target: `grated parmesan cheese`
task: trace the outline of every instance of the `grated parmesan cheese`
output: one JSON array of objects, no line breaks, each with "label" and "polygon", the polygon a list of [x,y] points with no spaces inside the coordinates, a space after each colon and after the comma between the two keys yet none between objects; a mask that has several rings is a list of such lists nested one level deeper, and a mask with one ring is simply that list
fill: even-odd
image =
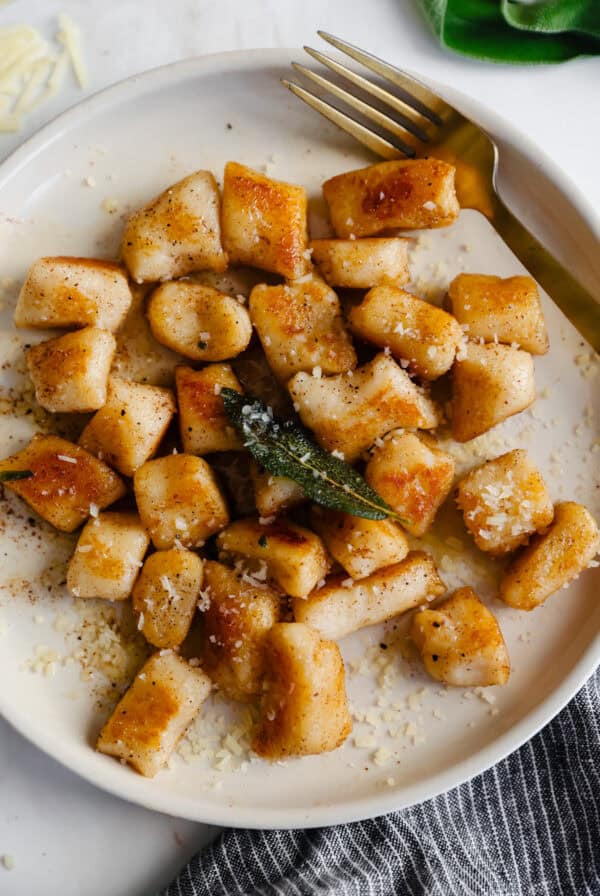
[{"label": "grated parmesan cheese", "polygon": [[373,761],[375,765],[382,766],[387,764],[393,755],[392,751],[384,747],[378,749],[375,753],[373,757]]},{"label": "grated parmesan cheese", "polygon": [[66,455],[58,454],[56,459],[73,464],[77,464],[77,460],[74,458]]},{"label": "grated parmesan cheese", "polygon": [[368,734],[364,734],[355,736],[354,741],[355,746],[360,749],[367,749],[375,747],[377,743],[376,739],[374,735]]},{"label": "grated parmesan cheese", "polygon": [[88,84],[88,78],[87,69],[83,59],[80,28],[75,23],[68,15],[63,13],[58,16],[59,31],[57,35],[57,40],[62,43],[70,59],[78,83],[81,88],[85,88]]},{"label": "grated parmesan cheese", "polygon": [[174,600],[178,599],[178,595],[171,582],[167,575],[160,575],[160,583],[162,587],[165,591],[169,600]]},{"label": "grated parmesan cheese", "polygon": [[114,198],[108,198],[108,197],[103,200],[101,204],[101,208],[106,212],[111,215],[118,213],[120,210],[120,204],[118,200]]},{"label": "grated parmesan cheese", "polygon": [[0,107],[0,132],[20,131],[25,117],[54,96],[62,87],[70,63],[80,87],[86,87],[88,82],[81,44],[80,30],[69,16],[63,14],[58,17],[58,28],[55,45],[49,43],[38,29],[28,25],[13,25],[0,27],[0,93],[2,100]]}]

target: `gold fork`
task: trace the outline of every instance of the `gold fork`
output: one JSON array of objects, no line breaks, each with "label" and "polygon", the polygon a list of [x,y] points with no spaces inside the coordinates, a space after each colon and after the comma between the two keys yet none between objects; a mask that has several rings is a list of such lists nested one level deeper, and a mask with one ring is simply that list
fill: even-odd
[{"label": "gold fork", "polygon": [[571,275],[518,220],[502,201],[495,189],[499,150],[488,134],[418,80],[388,63],[330,34],[318,31],[321,38],[395,88],[392,93],[332,57],[309,47],[304,48],[308,54],[351,85],[372,97],[392,113],[384,112],[320,74],[297,63],[292,63],[295,70],[374,124],[377,131],[356,120],[301,85],[284,79],[282,83],[298,97],[378,155],[388,160],[403,157],[433,156],[455,164],[457,192],[461,207],[477,209],[486,216],[504,241],[594,349],[600,353],[600,302]]}]

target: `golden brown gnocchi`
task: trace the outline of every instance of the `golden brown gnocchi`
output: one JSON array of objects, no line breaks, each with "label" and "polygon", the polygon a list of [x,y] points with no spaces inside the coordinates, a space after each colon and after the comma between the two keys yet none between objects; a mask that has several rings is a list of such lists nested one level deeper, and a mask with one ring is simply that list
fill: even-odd
[{"label": "golden brown gnocchi", "polygon": [[389,282],[399,286],[411,280],[408,265],[408,240],[398,237],[381,237],[356,240],[328,239],[313,240],[310,244],[313,262],[317,265],[325,281],[332,286],[348,288],[369,289]]},{"label": "golden brown gnocchi", "polygon": [[[334,750],[352,730],[342,657],[336,641],[365,627],[389,623],[399,635],[408,631],[432,679],[461,688],[506,684],[511,665],[498,620],[469,586],[448,596],[432,555],[408,549],[429,530],[453,486],[456,457],[468,463],[498,437],[444,449],[428,432],[446,421],[432,394],[444,400],[445,382],[432,382],[448,373],[452,399],[445,404],[455,442],[468,442],[530,405],[535,397],[533,357],[548,350],[548,337],[537,286],[529,276],[458,275],[449,286],[444,310],[402,289],[411,282],[409,246],[416,238],[398,231],[450,225],[460,214],[454,179],[458,168],[460,193],[476,198],[477,184],[462,162],[445,161],[435,158],[384,162],[329,178],[322,187],[335,238],[308,240],[306,191],[230,161],[225,168],[222,204],[214,175],[200,170],[173,185],[128,218],[122,242],[124,264],[73,257],[45,257],[31,266],[14,311],[16,326],[72,331],[25,349],[38,404],[52,414],[90,413],[89,421],[54,419],[58,428],[84,429],[77,444],[39,432],[23,450],[0,462],[0,494],[6,485],[56,528],[69,533],[83,525],[66,573],[66,590],[75,598],[130,601],[139,637],[158,650],[143,666],[100,733],[96,748],[150,777],[161,768],[214,686],[223,698],[248,704],[229,734],[224,714],[210,721],[218,769],[233,754],[245,759],[247,725],[256,722],[252,745],[257,756],[274,761]],[[570,501],[553,506],[542,476],[525,451],[518,448],[472,469],[458,484],[456,501],[475,544],[493,558],[517,552],[501,565],[481,556],[472,569],[482,580],[499,567],[499,597],[511,608],[531,610],[590,566],[600,546],[599,528],[587,508]],[[458,553],[441,557],[441,568],[463,579],[462,541],[449,536],[447,505],[428,540]],[[356,662],[386,688],[392,665],[370,648]],[[380,496],[382,521],[357,517]],[[173,417],[178,412],[183,455],[173,445]],[[183,750],[196,753],[200,731],[192,733]],[[591,364],[585,354],[574,360],[586,377]],[[437,278],[447,264],[443,259],[426,267]],[[103,608],[129,625],[128,603],[118,612]],[[389,752],[383,746],[370,758],[380,766]],[[237,517],[231,522],[225,495],[231,496]],[[289,419],[292,405],[308,432]],[[224,401],[223,390],[234,390],[239,400]],[[227,272],[228,263],[257,268]],[[248,518],[251,505],[250,484],[258,514]],[[207,560],[196,551],[209,539]],[[587,405],[581,429],[592,421]],[[215,470],[201,457],[212,454]],[[374,694],[378,708],[389,702]]]},{"label": "golden brown gnocchi", "polygon": [[354,307],[349,314],[349,324],[353,332],[381,348],[388,347],[395,358],[405,361],[409,371],[426,380],[434,380],[448,371],[452,365],[463,334],[459,325],[453,317],[441,309],[395,286],[379,286],[369,291],[360,305]]},{"label": "golden brown gnocchi", "polygon": [[440,420],[439,410],[425,392],[414,384],[406,372],[391,358],[382,353],[355,371],[331,377],[322,377],[300,372],[290,380],[288,387],[303,423],[312,430],[318,442],[329,451],[337,451],[347,462],[353,462],[379,438],[389,431],[398,427],[434,428]]},{"label": "golden brown gnocchi", "polygon": [[139,383],[113,376],[108,381],[107,400],[85,427],[79,439],[80,446],[108,463],[124,475],[131,477],[137,469],[155,453],[176,411],[176,406],[172,391],[166,388]]},{"label": "golden brown gnocchi", "polygon": [[517,345],[532,354],[545,354],[549,346],[545,322],[536,282],[529,276],[517,276],[503,278],[478,274],[460,274],[450,284],[448,292],[448,303],[451,311],[471,339]]},{"label": "golden brown gnocchi", "polygon": [[395,433],[374,449],[365,469],[365,479],[402,518],[402,524],[412,535],[421,536],[429,529],[439,508],[451,491],[454,477],[455,463],[451,455],[437,448],[433,441],[428,441],[412,433]]},{"label": "golden brown gnocchi", "polygon": [[242,448],[242,441],[230,423],[225,412],[221,395],[221,388],[227,388],[242,393],[242,388],[230,365],[226,364],[212,364],[198,370],[182,366],[176,368],[175,376],[181,439],[185,453],[200,455],[221,451],[238,450]]},{"label": "golden brown gnocchi", "polygon": [[457,503],[463,514],[465,525],[473,537],[478,548],[493,555],[504,555],[527,541],[532,534],[545,528],[552,522],[554,512],[552,502],[544,480],[524,449],[516,449],[487,462],[469,473],[460,481],[457,491]]},{"label": "golden brown gnocchi", "polygon": [[294,481],[286,477],[274,476],[267,471],[259,468],[254,462],[251,466],[251,474],[255,504],[261,518],[268,518],[305,501],[306,497],[302,488]]},{"label": "golden brown gnocchi", "polygon": [[300,278],[307,272],[309,265],[307,226],[307,197],[304,188],[271,179],[236,162],[229,162],[225,167],[223,189],[222,224],[224,245],[232,264],[248,265],[279,274],[288,279]]},{"label": "golden brown gnocchi", "polygon": [[199,668],[193,668],[175,653],[171,651],[161,651],[152,655],[141,668],[131,685],[116,707],[100,733],[96,747],[98,751],[125,761],[143,776],[152,777],[165,765],[179,740],[198,713],[202,704],[211,692],[211,681]]},{"label": "golden brown gnocchi", "polygon": [[499,596],[504,602],[517,609],[531,610],[544,602],[549,596],[575,579],[592,561],[600,548],[600,539],[596,522],[588,510],[583,505],[573,502],[564,502],[555,505],[553,522],[544,534],[535,535],[528,546],[524,548],[517,554],[508,567],[500,584]]},{"label": "golden brown gnocchi", "polygon": [[26,353],[28,371],[35,389],[36,399],[39,405],[52,413],[84,413],[98,410],[106,401],[108,377],[116,347],[116,340],[111,332],[93,327],[87,327],[32,346]]},{"label": "golden brown gnocchi", "polygon": [[411,636],[421,654],[426,671],[434,679],[454,686],[467,687],[502,685],[507,683],[510,673],[510,660],[504,639],[497,620],[490,610],[485,606],[471,588],[463,587],[434,607],[421,609],[415,613],[412,621]]},{"label": "golden brown gnocchi", "polygon": [[361,579],[383,568],[402,561],[407,555],[409,548],[407,540],[399,526],[390,520],[371,520],[354,516],[350,514],[331,510],[316,505],[312,508],[311,519],[313,527],[321,537],[328,551],[353,579]]},{"label": "golden brown gnocchi", "polygon": [[156,548],[160,550],[169,549],[179,544],[189,548],[202,546],[207,538],[227,525],[229,518],[226,504],[213,472],[208,464],[201,458],[184,454],[175,454],[148,461],[137,470],[134,476],[134,491],[140,516]]},{"label": "golden brown gnocchi", "polygon": [[534,364],[530,354],[508,346],[492,343],[484,344],[469,342],[459,352],[452,373],[452,397],[451,401],[452,435],[458,442],[466,442],[482,434],[509,417],[522,411],[531,405],[535,399]]},{"label": "golden brown gnocchi", "polygon": [[356,581],[337,575],[330,577],[325,584],[311,593],[304,599],[294,599],[293,604],[294,619],[315,629],[325,638],[339,639],[361,628],[386,621],[438,596],[445,591],[445,586],[438,574],[432,558],[424,552],[413,551],[402,561],[382,569]]},{"label": "golden brown gnocchi", "polygon": [[247,310],[234,298],[208,286],[188,281],[176,281],[162,284],[153,292],[147,307],[148,320],[155,339],[168,348],[195,361],[220,361],[235,357],[247,347],[252,335],[252,326]]},{"label": "golden brown gnocchi", "polygon": [[346,739],[352,727],[345,689],[344,667],[338,646],[333,642],[321,638],[318,633],[307,626],[296,623],[277,623],[266,636],[266,673],[259,725],[253,740],[253,749],[258,755],[271,760],[284,759],[288,757],[323,753],[335,749]]},{"label": "golden brown gnocchi", "polygon": [[121,246],[122,256],[134,280],[138,282],[150,282],[174,279],[194,271],[207,270],[224,271],[228,262],[221,244],[219,191],[214,177],[209,171],[198,171],[171,186],[148,204],[134,213],[126,224]]},{"label": "golden brown gnocchi", "polygon": [[56,436],[37,433],[27,447],[0,462],[0,473],[24,473],[33,475],[4,482],[4,486],[17,494],[44,519],[56,528],[65,532],[71,532],[78,528],[89,516],[108,506],[124,496],[127,490],[123,481],[108,465],[72,443]]},{"label": "golden brown gnocchi", "polygon": [[137,515],[130,513],[104,512],[88,522],[81,533],[68,567],[66,582],[68,591],[74,596],[85,598],[102,598],[113,601],[128,599],[141,569],[149,543],[149,538]]},{"label": "golden brown gnocchi", "polygon": [[202,652],[202,666],[212,680],[226,696],[238,701],[247,702],[261,695],[265,664],[265,639],[267,634],[280,618],[281,595],[265,583],[256,580],[241,571],[235,571],[217,562],[207,561],[205,565],[205,578],[203,619],[204,623],[204,644]]},{"label": "golden brown gnocchi", "polygon": [[436,158],[413,160],[389,161],[334,176],[323,184],[323,194],[328,205],[332,223],[337,237],[344,238],[371,236],[393,228],[408,229],[441,227],[453,223],[460,211],[454,185],[455,167]]},{"label": "golden brown gnocchi", "polygon": [[327,375],[343,372],[356,367],[356,355],[350,338],[345,328],[338,297],[321,279],[313,275],[308,279],[293,282],[287,285],[258,285],[252,290],[249,305],[251,319],[260,339],[269,365],[279,380],[285,382],[298,371],[309,371],[316,367]]},{"label": "golden brown gnocchi", "polygon": [[126,274],[120,265],[105,260],[73,257],[45,257],[37,260],[31,267],[19,295],[14,318],[17,327],[42,328],[76,328],[90,326],[111,331],[117,330],[125,318],[132,301],[132,296]]},{"label": "golden brown gnocchi", "polygon": [[138,627],[148,642],[158,648],[167,649],[178,647],[186,638],[192,623],[203,582],[203,562],[199,556],[183,548],[175,548],[151,554],[146,560],[132,591],[132,606],[138,618]]},{"label": "golden brown gnocchi", "polygon": [[266,525],[253,517],[234,521],[217,536],[217,546],[224,556],[242,557],[254,562],[288,594],[292,596],[303,596],[309,593],[325,575],[329,566],[327,554],[320,538],[309,530],[289,521],[280,519]]}]

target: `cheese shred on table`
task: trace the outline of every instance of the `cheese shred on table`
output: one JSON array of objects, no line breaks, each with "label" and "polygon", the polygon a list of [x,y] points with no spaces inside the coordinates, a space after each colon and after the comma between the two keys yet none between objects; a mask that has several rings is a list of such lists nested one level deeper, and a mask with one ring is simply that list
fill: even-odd
[{"label": "cheese shred on table", "polygon": [[0,132],[14,132],[20,130],[25,117],[54,96],[62,88],[67,71],[71,68],[80,87],[85,88],[88,82],[87,72],[82,51],[80,29],[69,16],[62,14],[58,17],[58,29],[54,43],[50,43],[35,27],[19,24],[0,27]]}]

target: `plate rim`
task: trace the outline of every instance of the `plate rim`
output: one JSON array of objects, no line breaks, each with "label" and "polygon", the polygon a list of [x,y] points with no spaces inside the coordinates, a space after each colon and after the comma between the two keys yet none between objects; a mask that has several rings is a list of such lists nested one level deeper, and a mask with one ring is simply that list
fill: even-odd
[{"label": "plate rim", "polygon": [[[91,761],[76,747],[38,729],[26,712],[8,704],[0,690],[0,714],[24,737],[56,761],[104,791],[148,809],[207,824],[262,829],[310,828],[363,820],[415,805],[445,793],[472,779],[501,761],[529,740],[551,721],[578,692],[600,663],[600,635],[599,631],[558,687],[520,721],[482,749],[422,782],[358,798],[346,803],[330,803],[309,808],[253,808],[207,804],[152,788],[152,779],[142,778],[116,764],[101,766]],[[92,117],[104,108],[151,91],[155,87],[224,70],[229,72],[249,67],[260,69],[270,64],[287,65],[297,49],[270,48],[227,51],[184,59],[130,76],[85,98],[53,118],[8,155],[0,164],[0,192],[8,181],[50,144],[79,123]],[[600,238],[600,217],[588,198],[560,167],[530,138],[494,111],[455,89],[430,80],[431,84],[461,105],[487,129],[513,146],[530,161],[535,161],[543,176],[558,189],[567,203],[577,211],[592,234]],[[90,749],[90,759],[98,756]]]}]

